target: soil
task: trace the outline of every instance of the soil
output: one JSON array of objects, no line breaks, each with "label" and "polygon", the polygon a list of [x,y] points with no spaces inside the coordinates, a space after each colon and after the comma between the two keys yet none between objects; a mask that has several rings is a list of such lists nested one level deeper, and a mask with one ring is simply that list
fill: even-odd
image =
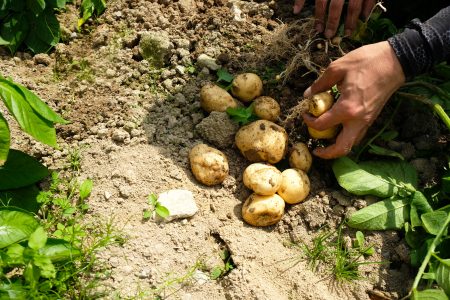
[{"label": "soil", "polygon": [[[166,288],[161,296],[174,299],[395,299],[405,295],[414,275],[408,264],[409,253],[401,233],[391,231],[366,233],[367,240],[375,246],[376,253],[364,261],[382,262],[360,266],[362,278],[354,282],[338,283],[325,270],[311,271],[299,248],[289,246],[293,241],[309,244],[323,227],[336,228],[346,215],[375,201],[370,197],[357,197],[347,194],[336,184],[329,163],[316,159],[309,174],[312,185],[310,195],[304,203],[288,206],[280,223],[266,228],[251,227],[244,222],[240,212],[243,202],[250,193],[242,184],[242,173],[248,163],[234,146],[221,146],[230,163],[230,174],[222,185],[206,187],[198,183],[190,172],[187,155],[193,145],[206,142],[209,138],[200,135],[196,127],[207,115],[200,109],[198,93],[203,84],[217,79],[214,70],[203,67],[196,60],[204,53],[234,74],[244,69],[248,56],[257,56],[277,29],[300,18],[291,14],[291,1],[183,0],[176,1],[108,0],[108,10],[95,21],[88,23],[84,32],[77,32],[75,28],[77,12],[73,5],[59,15],[65,38],[50,55],[33,56],[25,52],[19,52],[13,57],[4,51],[0,57],[0,73],[31,89],[71,123],[57,128],[60,149],[56,150],[33,141],[12,126],[13,148],[24,150],[38,158],[52,170],[63,170],[72,149],[81,149],[81,179],[90,177],[94,182],[94,190],[88,201],[90,208],[87,218],[112,219],[115,227],[127,237],[123,245],[110,246],[98,253],[100,263],[109,270],[96,291],[105,291],[104,299],[153,299],[152,289],[184,275],[201,260],[205,266],[182,284],[174,284]],[[432,151],[443,148],[438,121],[430,114],[422,116],[427,127],[413,126],[401,134],[406,139],[391,146],[401,152],[420,169],[423,183],[435,179],[439,157],[429,160],[416,156],[417,150]],[[180,188],[192,191],[200,211],[191,218],[164,223],[143,220],[142,213],[147,207],[147,195]],[[277,64],[258,64],[257,69],[265,74],[266,92],[280,101],[284,117],[314,77],[305,69],[284,85],[273,81]],[[160,68],[143,59],[139,47],[140,39],[147,33],[164,36],[168,45]],[[235,268],[221,279],[211,280],[207,270],[225,264],[219,256],[225,248],[230,252]],[[291,138],[308,141],[299,120],[291,124]],[[411,111],[403,121],[413,123],[421,108],[407,107]],[[354,238],[354,231],[345,232],[347,238]]]}]

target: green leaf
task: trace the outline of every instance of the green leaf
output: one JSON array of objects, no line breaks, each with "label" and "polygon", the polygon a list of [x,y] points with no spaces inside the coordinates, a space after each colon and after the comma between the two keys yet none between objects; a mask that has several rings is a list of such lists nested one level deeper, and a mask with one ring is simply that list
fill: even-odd
[{"label": "green leaf", "polygon": [[40,275],[45,278],[55,278],[56,276],[56,270],[50,258],[44,255],[39,255],[39,254],[34,256],[34,260],[33,261],[36,267],[37,266],[40,270]]},{"label": "green leaf", "polygon": [[432,211],[434,212],[429,212],[422,215],[421,218],[423,225],[423,226],[428,233],[435,235],[437,235],[445,221],[447,217],[447,213],[444,211]]},{"label": "green leaf", "polygon": [[97,16],[101,14],[105,11],[106,7],[106,3],[105,0],[92,0],[92,2],[94,6],[95,14],[96,12]]},{"label": "green leaf", "polygon": [[415,227],[423,225],[422,224],[420,217],[423,213],[425,213],[433,211],[432,207],[429,204],[427,200],[424,195],[420,192],[416,190],[413,194],[411,204],[410,218],[412,227]]},{"label": "green leaf", "polygon": [[157,205],[158,201],[158,198],[156,194],[153,193],[148,196],[148,202],[153,208]]},{"label": "green leaf", "polygon": [[6,255],[7,253],[8,259],[7,264],[11,266],[14,265],[19,265],[24,264],[24,260],[23,256],[24,250],[25,248],[21,245],[16,243],[11,245],[7,248]]},{"label": "green leaf", "polygon": [[45,0],[26,0],[26,4],[27,8],[33,12],[35,16],[37,16],[44,11],[44,10],[46,6]]},{"label": "green leaf", "polygon": [[29,49],[36,53],[46,53],[59,42],[60,38],[60,26],[58,21],[53,11],[51,10],[47,10],[40,14],[36,20],[35,25],[31,29],[30,27],[30,32],[26,38],[25,42]]},{"label": "green leaf", "polygon": [[404,160],[404,157],[399,153],[395,151],[385,148],[375,145],[371,144],[369,145],[370,149],[368,151],[369,153],[382,156],[386,156],[400,158],[398,159]]},{"label": "green leaf", "polygon": [[41,205],[36,201],[40,191],[34,183],[33,185],[27,186],[21,188],[15,189],[10,190],[0,191],[0,205],[18,207],[25,210],[31,212],[36,213]]},{"label": "green leaf", "polygon": [[358,248],[362,248],[364,245],[364,235],[361,231],[357,231],[356,234],[355,246]]},{"label": "green leaf", "polygon": [[362,230],[378,230],[397,229],[401,229],[406,221],[409,219],[409,211],[408,207],[409,203],[409,199],[397,199],[386,199],[373,204],[362,209],[352,214],[349,219],[348,224],[350,227]]},{"label": "green leaf", "polygon": [[48,169],[32,157],[18,150],[11,149],[8,156],[8,159],[4,165],[0,167],[0,178],[3,178],[0,182],[0,190],[5,190],[14,189],[30,185],[48,176]]},{"label": "green leaf", "polygon": [[165,218],[169,216],[170,214],[169,210],[166,207],[159,204],[157,204],[155,208],[155,211],[161,218]]},{"label": "green leaf", "polygon": [[431,280],[435,280],[436,278],[436,277],[435,273],[423,273],[422,278],[422,279]]},{"label": "green leaf", "polygon": [[332,168],[339,183],[342,187],[351,193],[358,195],[372,195],[385,198],[398,194],[401,190],[406,191],[413,190],[417,183],[417,174],[413,167],[405,162],[366,162],[359,165],[347,157],[343,157],[334,161]]},{"label": "green leaf", "polygon": [[38,250],[44,247],[47,241],[47,235],[43,227],[38,227],[30,236],[28,241],[28,245],[31,249],[36,250]]},{"label": "green leaf", "polygon": [[152,216],[152,212],[149,210],[144,210],[143,214],[143,218],[146,220],[150,218]]},{"label": "green leaf", "polygon": [[217,78],[218,76],[217,82],[225,82],[230,83],[233,81],[234,77],[233,75],[229,73],[226,69],[222,68],[219,68],[217,72]]},{"label": "green leaf", "polygon": [[0,166],[2,166],[6,161],[8,156],[10,145],[10,132],[8,124],[6,120],[0,112]]},{"label": "green leaf", "polygon": [[22,129],[33,137],[39,141],[44,143],[53,147],[57,147],[56,140],[56,133],[52,122],[44,118],[37,113],[28,102],[19,88],[13,83],[7,80],[0,78],[0,97],[4,102],[9,111],[17,121]]},{"label": "green leaf", "polygon": [[228,108],[227,107],[226,112],[230,117],[230,118],[241,125],[245,125],[249,123],[258,119],[258,117],[257,116],[253,114],[253,105],[248,106],[250,107],[244,108],[246,107]]},{"label": "green leaf", "polygon": [[210,276],[210,277],[212,280],[216,280],[216,279],[220,278],[223,272],[223,268],[219,266],[214,267],[211,271]]},{"label": "green leaf", "polygon": [[24,285],[20,282],[0,282],[0,299],[17,300],[27,300],[28,298],[28,291],[26,290]]},{"label": "green leaf", "polygon": [[444,291],[436,289],[426,289],[428,290],[419,291],[413,290],[412,297],[413,300],[448,300],[448,298],[444,292]]},{"label": "green leaf", "polygon": [[39,225],[38,221],[30,214],[26,212],[17,210],[13,210],[8,208],[4,208],[0,210],[0,249],[6,247],[10,245],[27,239],[36,229]]},{"label": "green leaf", "polygon": [[93,187],[93,183],[92,180],[88,179],[86,179],[80,186],[79,190],[79,194],[81,201],[82,201],[88,197],[91,193]]},{"label": "green leaf", "polygon": [[380,138],[385,141],[390,141],[394,139],[398,136],[398,131],[392,130],[391,130],[383,132],[380,136]]},{"label": "green leaf", "polygon": [[49,257],[52,262],[61,262],[71,260],[81,255],[81,251],[77,248],[73,247],[70,243],[66,241],[61,239],[57,239],[49,238],[45,246],[39,249],[39,253],[43,256]]},{"label": "green leaf", "polygon": [[444,290],[447,295],[450,295],[450,259],[446,259],[441,262],[440,263],[435,273],[436,279],[436,281],[440,287]]},{"label": "green leaf", "polygon": [[67,1],[65,0],[46,0],[47,2],[48,7],[54,8],[61,9],[65,7]]},{"label": "green leaf", "polygon": [[[14,54],[20,46],[25,39],[29,31],[29,25],[28,20],[23,12],[18,12],[20,13],[12,14],[5,19],[2,23],[0,29],[0,35],[4,41],[6,41],[9,43],[7,47],[8,47],[11,53]],[[17,2],[23,2],[21,1],[14,1]]]}]

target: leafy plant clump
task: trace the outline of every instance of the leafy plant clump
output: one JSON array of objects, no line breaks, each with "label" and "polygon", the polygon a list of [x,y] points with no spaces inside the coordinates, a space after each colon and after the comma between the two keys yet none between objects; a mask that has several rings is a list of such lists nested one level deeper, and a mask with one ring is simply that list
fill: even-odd
[{"label": "leafy plant clump", "polygon": [[143,213],[143,219],[146,220],[150,219],[153,215],[155,213],[160,217],[164,219],[165,218],[169,216],[170,214],[169,210],[164,206],[159,203],[157,195],[156,195],[152,193],[148,197],[148,203],[150,207],[149,209],[145,209]]},{"label": "leafy plant clump", "polygon": [[102,14],[105,10],[106,8],[106,1],[104,0],[83,0],[81,4],[80,11],[80,17],[78,21],[78,29],[81,29],[82,25],[90,18],[93,16],[98,16]]}]

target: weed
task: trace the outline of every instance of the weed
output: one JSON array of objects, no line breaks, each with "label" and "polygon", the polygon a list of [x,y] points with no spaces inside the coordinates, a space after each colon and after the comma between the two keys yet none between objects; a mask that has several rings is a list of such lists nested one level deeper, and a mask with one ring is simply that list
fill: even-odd
[{"label": "weed", "polygon": [[232,259],[231,254],[228,249],[224,249],[220,254],[221,259],[223,260],[224,264],[223,266],[215,266],[210,272],[210,278],[214,280],[216,280],[225,276],[232,270],[236,267]]},{"label": "weed", "polygon": [[167,208],[159,203],[158,198],[155,194],[151,193],[148,197],[148,203],[150,207],[149,209],[145,209],[143,213],[143,219],[146,220],[150,219],[155,212],[158,216],[159,216],[164,219],[165,218],[170,214]]}]

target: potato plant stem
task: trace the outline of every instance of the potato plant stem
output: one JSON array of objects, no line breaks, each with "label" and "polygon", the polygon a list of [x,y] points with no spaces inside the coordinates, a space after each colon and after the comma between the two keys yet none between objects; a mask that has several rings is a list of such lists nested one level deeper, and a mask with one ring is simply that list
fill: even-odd
[{"label": "potato plant stem", "polygon": [[427,253],[419,269],[412,286],[410,295],[412,291],[416,290],[430,259],[433,254],[435,249],[440,242],[440,240],[444,232],[448,226],[450,222],[450,214],[449,212],[445,221],[441,227],[438,233],[427,251]]},{"label": "potato plant stem", "polygon": [[408,82],[403,85],[403,87],[407,87],[420,86],[427,88],[434,92],[438,94],[442,97],[446,98],[450,101],[450,97],[448,93],[447,93],[437,86],[431,83],[424,81],[411,81],[413,82]]}]

